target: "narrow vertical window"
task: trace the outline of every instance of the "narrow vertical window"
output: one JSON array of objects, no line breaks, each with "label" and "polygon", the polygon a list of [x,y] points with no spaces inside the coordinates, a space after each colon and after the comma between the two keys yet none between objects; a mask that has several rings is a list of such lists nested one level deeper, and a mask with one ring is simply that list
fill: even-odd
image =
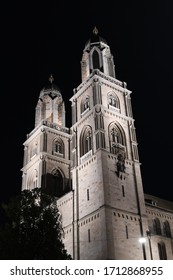
[{"label": "narrow vertical window", "polygon": [[81,113],[82,113],[88,109],[89,109],[90,105],[90,101],[88,96],[84,97],[84,98],[81,103]]},{"label": "narrow vertical window", "polygon": [[87,189],[87,200],[89,200],[89,189]]},{"label": "narrow vertical window", "polygon": [[31,154],[31,158],[37,154],[37,150],[38,146],[37,142],[33,144],[35,145],[32,146]]},{"label": "narrow vertical window", "polygon": [[82,156],[88,152],[92,149],[92,132],[90,127],[86,127],[82,133],[81,132],[80,141],[80,152],[81,156]]},{"label": "narrow vertical window", "polygon": [[153,233],[157,235],[161,235],[161,226],[160,222],[158,218],[155,218],[153,221]]},{"label": "narrow vertical window", "polygon": [[97,51],[95,49],[92,56],[93,60],[93,69],[100,69],[99,55]]},{"label": "narrow vertical window", "polygon": [[91,241],[90,236],[90,229],[88,229],[88,242],[90,242]]},{"label": "narrow vertical window", "polygon": [[159,256],[160,260],[167,260],[166,248],[164,243],[163,242],[159,242],[161,243],[158,243],[158,248]]},{"label": "narrow vertical window", "polygon": [[91,148],[91,131],[88,131],[86,135],[85,141],[86,147],[86,151],[88,152]]},{"label": "narrow vertical window", "polygon": [[171,231],[170,226],[168,221],[165,221],[163,224],[163,235],[167,237],[171,237]]},{"label": "narrow vertical window", "polygon": [[87,96],[84,103],[84,109],[85,111],[88,107],[89,109],[89,98]]},{"label": "narrow vertical window", "polygon": [[56,142],[55,145],[55,152],[60,153],[61,149],[61,146],[59,142]]},{"label": "narrow vertical window", "polygon": [[128,231],[128,227],[129,226],[125,225],[125,231],[127,240],[129,237]]},{"label": "narrow vertical window", "polygon": [[125,196],[125,192],[123,184],[122,186],[122,194],[124,198]]}]

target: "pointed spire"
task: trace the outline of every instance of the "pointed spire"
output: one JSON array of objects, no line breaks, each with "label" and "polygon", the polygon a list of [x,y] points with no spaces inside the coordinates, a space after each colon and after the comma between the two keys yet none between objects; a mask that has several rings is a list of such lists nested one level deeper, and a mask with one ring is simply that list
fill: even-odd
[{"label": "pointed spire", "polygon": [[93,30],[93,34],[97,35],[98,34],[98,30],[96,26],[95,26]]},{"label": "pointed spire", "polygon": [[52,84],[54,80],[52,73],[49,78],[49,82]]}]

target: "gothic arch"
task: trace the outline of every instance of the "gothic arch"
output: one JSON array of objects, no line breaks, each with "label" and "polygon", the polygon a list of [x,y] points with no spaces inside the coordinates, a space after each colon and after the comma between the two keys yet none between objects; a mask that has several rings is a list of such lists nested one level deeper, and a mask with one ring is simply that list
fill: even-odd
[{"label": "gothic arch", "polygon": [[88,125],[89,126],[85,126],[82,131],[80,135],[80,157],[82,156],[91,150],[92,150],[92,128]]},{"label": "gothic arch", "polygon": [[99,48],[95,47],[94,46],[90,53],[90,69],[101,69],[103,65],[102,60],[102,56],[100,51]]},{"label": "gothic arch", "polygon": [[37,155],[38,151],[38,142],[36,141],[35,140],[32,144],[30,151],[30,158],[31,158],[36,155]]},{"label": "gothic arch", "polygon": [[153,234],[157,235],[161,235],[161,224],[159,219],[158,218],[154,218],[156,219],[153,219]]},{"label": "gothic arch", "polygon": [[27,189],[31,189],[30,190],[34,188],[38,187],[38,171],[35,169],[31,171],[28,177],[27,184]]},{"label": "gothic arch", "polygon": [[167,237],[171,237],[171,230],[169,222],[167,220],[163,222],[163,235]]},{"label": "gothic arch", "polygon": [[47,190],[50,195],[57,197],[61,197],[65,192],[65,184],[64,179],[65,177],[61,169],[59,168],[54,168],[51,172],[49,179],[48,186]]},{"label": "gothic arch", "polygon": [[167,260],[167,256],[165,243],[162,241],[158,243],[158,247],[159,259],[162,260]]},{"label": "gothic arch", "polygon": [[85,96],[84,96],[81,102],[81,114],[86,111],[86,110],[90,108],[90,99],[88,95],[87,95]]},{"label": "gothic arch", "polygon": [[63,157],[65,156],[64,142],[63,141],[59,136],[58,138],[56,138],[53,140],[52,149],[54,155],[57,155]]},{"label": "gothic arch", "polygon": [[120,124],[116,122],[111,122],[108,127],[108,131],[110,147],[110,152],[114,154],[116,154],[120,152],[125,156],[125,154],[126,140],[124,131]]},{"label": "gothic arch", "polygon": [[115,92],[111,91],[112,92],[109,92],[107,96],[108,96],[108,106],[109,108],[112,107],[119,109],[120,109],[120,104],[119,99]]}]

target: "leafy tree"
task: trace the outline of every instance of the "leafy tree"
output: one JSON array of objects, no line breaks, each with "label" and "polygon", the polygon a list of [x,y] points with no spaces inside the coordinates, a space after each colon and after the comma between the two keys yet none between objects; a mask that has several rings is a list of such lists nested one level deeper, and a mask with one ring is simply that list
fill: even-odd
[{"label": "leafy tree", "polygon": [[54,260],[59,260],[72,259],[70,254],[68,254],[62,241],[63,233],[61,214],[58,209],[55,198],[46,194],[39,188],[34,188],[36,189],[22,191],[20,195],[12,198],[9,203],[3,206],[7,216],[7,222],[0,230],[0,259],[14,260],[17,259],[24,260],[28,259],[30,260],[34,259],[41,260],[49,259]]}]

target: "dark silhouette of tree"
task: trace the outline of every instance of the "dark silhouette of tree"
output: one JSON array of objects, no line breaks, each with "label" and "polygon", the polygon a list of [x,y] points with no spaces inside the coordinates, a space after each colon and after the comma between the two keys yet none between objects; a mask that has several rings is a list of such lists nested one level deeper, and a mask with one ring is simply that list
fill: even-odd
[{"label": "dark silhouette of tree", "polygon": [[36,189],[22,191],[20,195],[12,198],[9,203],[3,206],[4,209],[7,216],[7,223],[0,228],[0,259],[10,260],[35,260],[59,260],[72,259],[70,254],[68,254],[62,241],[63,235],[62,220],[60,212],[59,212],[55,198],[44,193],[41,188],[34,188]]}]

